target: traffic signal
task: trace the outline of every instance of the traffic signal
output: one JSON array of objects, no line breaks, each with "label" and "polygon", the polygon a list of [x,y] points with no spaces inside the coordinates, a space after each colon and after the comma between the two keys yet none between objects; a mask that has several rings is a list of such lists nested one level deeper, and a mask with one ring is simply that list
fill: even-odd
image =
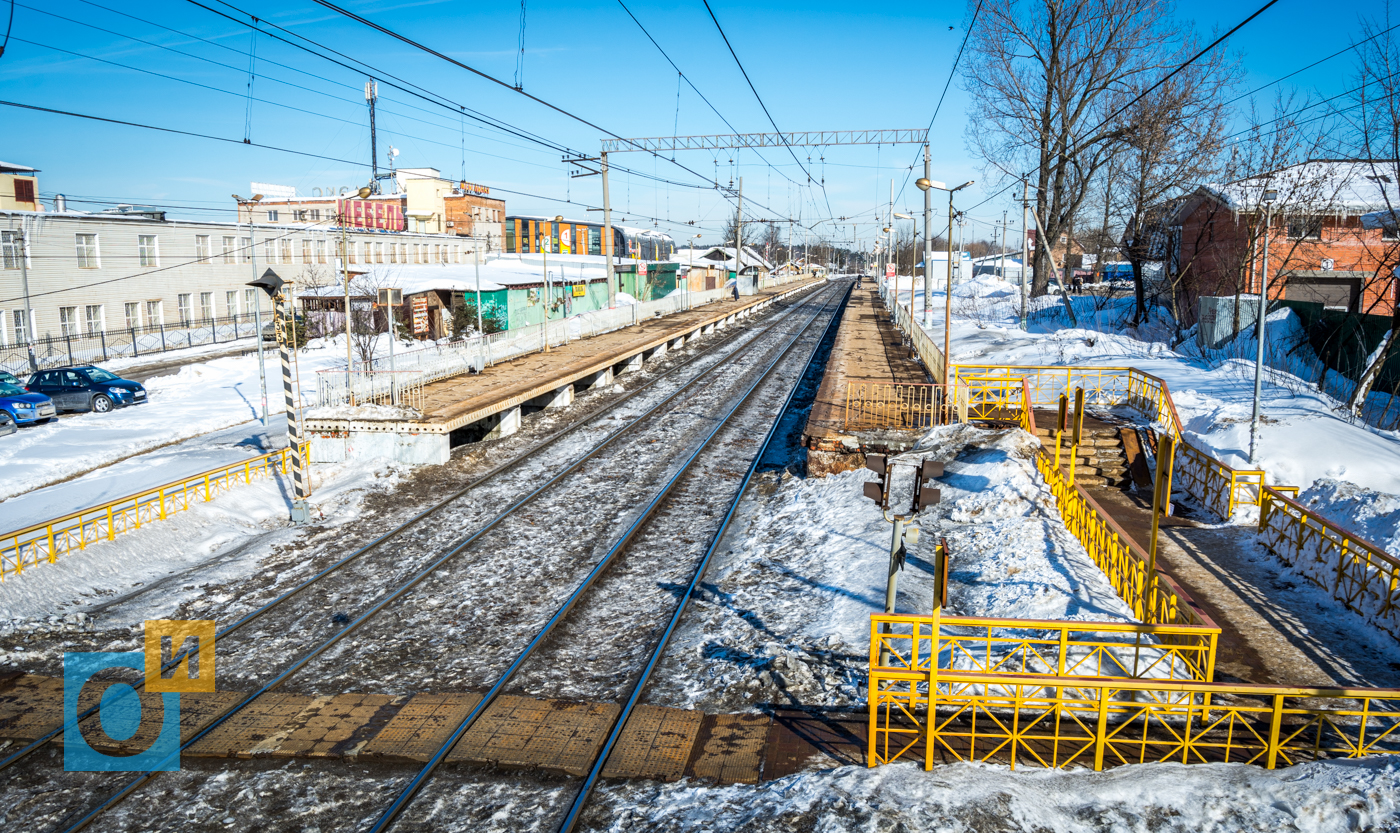
[{"label": "traffic signal", "polygon": [[941,489],[930,487],[931,481],[944,475],[944,463],[927,459],[922,461],[916,473],[913,501],[913,511],[917,513],[928,506],[941,502]]},{"label": "traffic signal", "polygon": [[887,507],[888,484],[890,468],[887,464],[887,457],[882,454],[868,454],[866,458],[866,468],[881,476],[881,480],[866,482],[863,486],[863,494],[877,503],[882,509]]}]

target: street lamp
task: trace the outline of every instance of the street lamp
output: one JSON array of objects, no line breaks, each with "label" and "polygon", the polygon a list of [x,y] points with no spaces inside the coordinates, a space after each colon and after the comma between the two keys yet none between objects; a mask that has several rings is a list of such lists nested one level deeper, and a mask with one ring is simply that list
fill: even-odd
[{"label": "street lamp", "polygon": [[947,284],[945,302],[945,323],[942,377],[942,384],[949,384],[950,362],[951,299],[952,289],[952,246],[953,198],[954,193],[972,185],[975,181],[968,181],[951,189],[941,182],[933,181],[925,177],[916,180],[916,186],[927,193],[931,189],[946,191],[949,195],[949,207]]},{"label": "street lamp", "polygon": [[1269,255],[1269,235],[1272,206],[1278,195],[1277,190],[1268,189],[1263,192],[1265,208],[1263,259],[1256,329],[1257,349],[1252,417],[1251,421],[1249,458],[1251,465],[1255,464],[1262,384],[1262,369],[1264,362],[1265,327],[1267,310],[1267,299]]},{"label": "street lamp", "polygon": [[[261,312],[261,301],[255,298],[254,311],[257,345],[258,365],[261,391],[262,421],[264,428],[268,426],[269,413],[264,358]],[[253,208],[265,195],[255,194],[247,201],[236,194],[232,195],[240,207],[248,207],[250,233],[249,242],[249,249],[254,278],[258,279],[256,264],[256,248],[253,228]]]}]

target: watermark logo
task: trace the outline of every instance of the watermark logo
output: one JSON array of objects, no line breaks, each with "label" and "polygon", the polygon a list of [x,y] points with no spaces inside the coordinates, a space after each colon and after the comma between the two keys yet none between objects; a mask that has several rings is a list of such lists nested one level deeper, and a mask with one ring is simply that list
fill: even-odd
[{"label": "watermark logo", "polygon": [[[98,688],[97,712],[64,736],[64,767],[66,771],[172,771],[180,769],[180,694],[215,691],[215,623],[211,620],[147,620],[144,631],[144,651],[118,652],[68,652],[64,654],[64,723],[73,723],[93,703],[83,694],[86,687]],[[95,675],[112,668],[129,668],[142,672],[145,685],[140,695],[131,684],[92,679]],[[178,657],[179,663],[166,669]]]}]

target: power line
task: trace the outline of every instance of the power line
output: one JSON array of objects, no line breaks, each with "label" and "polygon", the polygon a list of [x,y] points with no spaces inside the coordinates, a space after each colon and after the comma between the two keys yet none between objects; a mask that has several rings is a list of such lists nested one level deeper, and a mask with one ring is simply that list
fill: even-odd
[{"label": "power line", "polygon": [[[781,137],[782,133],[762,99],[729,41],[712,8],[707,0],[702,0],[716,27],[742,74],[773,128]],[[811,173],[803,166],[790,145],[784,140],[784,144],[792,157],[807,178],[809,186],[812,181]],[[822,182],[822,191],[827,203],[828,213],[833,214],[825,188]]]},{"label": "power line", "polygon": [[1353,44],[1277,79],[1267,83],[1247,93],[1225,102],[1225,107],[1241,100],[1252,96],[1268,88],[1352,50],[1356,49],[1369,42],[1400,27],[1400,24],[1396,24],[1364,40]]}]

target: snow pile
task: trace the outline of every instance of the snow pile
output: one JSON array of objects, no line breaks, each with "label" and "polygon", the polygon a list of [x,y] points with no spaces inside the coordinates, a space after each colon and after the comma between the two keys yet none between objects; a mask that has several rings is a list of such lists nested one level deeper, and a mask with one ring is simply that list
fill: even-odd
[{"label": "snow pile", "polygon": [[941,833],[1098,833],[1102,831],[1152,831],[1156,833],[1236,833],[1240,831],[1308,831],[1312,833],[1393,830],[1400,826],[1400,769],[1395,761],[1372,759],[1306,764],[1273,771],[1241,764],[1153,764],[1116,768],[1103,772],[1042,770],[959,763],[924,772],[914,765],[848,766],[824,772],[806,772],[754,786],[707,787],[689,779],[671,783],[638,780],[601,787],[586,819],[594,830],[734,831],[817,830],[834,832],[882,830],[937,831]]},{"label": "snow pile", "polygon": [[417,419],[421,413],[413,408],[367,403],[355,406],[345,405],[308,409],[305,413],[306,419],[339,419],[363,421],[393,421],[411,419]]},{"label": "snow pile", "polygon": [[1298,495],[1298,501],[1330,521],[1361,536],[1370,543],[1379,546],[1389,553],[1400,553],[1400,496],[1378,492],[1351,483],[1330,478],[1320,478],[1312,486]]},{"label": "snow pile", "polygon": [[[717,711],[754,709],[757,704],[850,705],[862,703],[871,614],[883,610],[891,531],[879,508],[862,494],[862,484],[874,477],[867,471],[851,471],[823,478],[798,479],[785,472],[764,474],[743,504],[708,573],[703,595],[693,603],[649,692],[651,703]],[[891,506],[906,512],[912,497],[912,464],[925,457],[946,461],[941,504],[923,511],[914,523],[923,530],[899,577],[898,614],[926,614],[932,607],[934,555],[939,536],[947,537],[951,553],[949,613],[998,617],[1130,621],[1131,612],[1063,524],[1030,458],[1035,441],[1022,431],[990,432],[964,425],[933,429],[915,452],[897,458]]]}]

